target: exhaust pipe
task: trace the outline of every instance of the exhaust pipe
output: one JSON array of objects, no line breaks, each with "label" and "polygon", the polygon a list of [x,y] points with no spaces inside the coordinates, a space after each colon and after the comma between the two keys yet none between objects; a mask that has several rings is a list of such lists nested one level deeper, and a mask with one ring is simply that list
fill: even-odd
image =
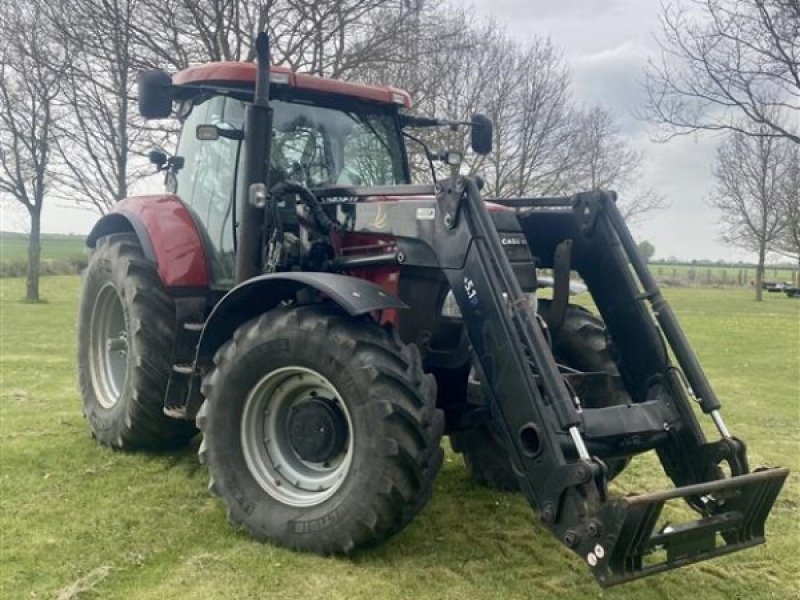
[{"label": "exhaust pipe", "polygon": [[241,283],[262,273],[262,262],[264,211],[268,201],[267,190],[271,145],[272,111],[269,105],[270,73],[270,47],[269,36],[264,32],[260,32],[255,41],[257,70],[253,103],[247,107],[245,122],[245,179],[249,193],[242,209],[237,242],[236,269],[236,283]]}]

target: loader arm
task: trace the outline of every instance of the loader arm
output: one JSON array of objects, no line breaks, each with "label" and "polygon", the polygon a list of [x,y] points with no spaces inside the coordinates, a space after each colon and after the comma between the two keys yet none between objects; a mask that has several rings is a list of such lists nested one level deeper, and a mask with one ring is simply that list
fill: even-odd
[{"label": "loader arm", "polygon": [[[481,374],[490,413],[507,441],[511,461],[525,495],[547,529],[588,563],[601,585],[611,585],[738,550],[764,541],[764,523],[789,471],[778,467],[749,473],[744,443],[731,436],[721,419],[718,403],[675,318],[640,257],[630,254],[636,249],[610,194],[589,192],[562,201],[583,234],[603,245],[605,267],[621,281],[614,301],[635,311],[634,332],[649,369],[647,387],[630,406],[585,410],[558,369],[536,315],[532,314],[506,257],[494,225],[474,181],[457,176],[436,185],[437,214],[431,244],[458,303]],[[652,434],[648,439],[677,488],[669,491],[614,499],[608,495],[605,464],[588,452],[586,440],[595,437],[627,439],[641,438],[644,433]],[[693,413],[681,373],[670,363],[664,339],[645,303],[650,302],[675,356],[720,432],[720,441],[707,442]],[[701,515],[697,520],[656,531],[655,527],[664,502],[681,497]],[[719,466],[722,461],[729,463],[733,476],[725,479]],[[641,281],[634,281],[629,261]]]}]

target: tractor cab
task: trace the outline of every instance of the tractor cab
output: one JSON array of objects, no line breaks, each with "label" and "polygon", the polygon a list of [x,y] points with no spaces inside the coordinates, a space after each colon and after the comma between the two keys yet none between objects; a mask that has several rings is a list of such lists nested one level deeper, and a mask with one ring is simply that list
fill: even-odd
[{"label": "tractor cab", "polygon": [[[273,67],[271,88],[272,132],[269,177],[270,187],[284,181],[298,182],[311,189],[345,186],[390,186],[409,183],[409,170],[403,142],[399,109],[410,106],[409,95],[393,88],[360,85],[293,73],[285,68]],[[214,63],[181,71],[172,78],[181,132],[175,156],[165,163],[167,191],[177,195],[191,212],[206,247],[211,282],[215,287],[228,288],[234,284],[237,230],[248,189],[243,175],[247,158],[244,129],[246,104],[252,100],[255,70],[251,63]],[[289,226],[296,216],[288,214]]]}]

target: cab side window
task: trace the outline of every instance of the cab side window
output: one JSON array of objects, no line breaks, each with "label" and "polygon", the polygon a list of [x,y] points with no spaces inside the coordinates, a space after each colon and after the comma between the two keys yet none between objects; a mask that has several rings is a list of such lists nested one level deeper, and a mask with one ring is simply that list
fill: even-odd
[{"label": "cab side window", "polygon": [[215,283],[225,285],[233,282],[234,266],[233,216],[236,186],[241,154],[241,141],[222,137],[215,140],[197,140],[196,129],[198,125],[214,124],[221,128],[241,129],[243,122],[243,110],[239,101],[222,97],[213,97],[203,102],[195,105],[184,121],[177,154],[185,159],[184,167],[176,174],[177,194],[189,208],[203,231],[206,245],[210,254],[212,274]]}]

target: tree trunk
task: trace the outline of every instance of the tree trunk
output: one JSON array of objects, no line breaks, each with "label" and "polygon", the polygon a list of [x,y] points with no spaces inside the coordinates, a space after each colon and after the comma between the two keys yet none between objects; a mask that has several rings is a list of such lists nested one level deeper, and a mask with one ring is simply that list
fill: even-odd
[{"label": "tree trunk", "polygon": [[794,287],[800,287],[800,256],[798,259],[798,271],[794,274],[793,279],[793,283]]},{"label": "tree trunk", "polygon": [[30,210],[31,226],[28,247],[27,279],[26,286],[26,301],[32,302],[36,302],[40,301],[39,290],[40,260],[41,250],[41,243],[40,239],[41,229],[41,211],[36,209]]},{"label": "tree trunk", "polygon": [[765,266],[766,246],[763,242],[759,244],[758,263],[756,271],[756,301],[763,301],[763,286]]}]

